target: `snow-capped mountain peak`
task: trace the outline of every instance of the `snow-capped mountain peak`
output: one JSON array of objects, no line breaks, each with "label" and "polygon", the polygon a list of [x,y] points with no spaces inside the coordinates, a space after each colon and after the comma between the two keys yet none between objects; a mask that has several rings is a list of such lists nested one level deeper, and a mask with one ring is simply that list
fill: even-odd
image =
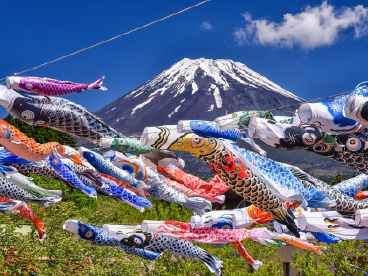
[{"label": "snow-capped mountain peak", "polygon": [[150,126],[171,123],[175,124],[180,119],[196,119],[211,120],[215,118],[232,112],[250,109],[267,109],[301,101],[302,99],[289,92],[252,70],[242,63],[221,59],[216,60],[201,58],[193,60],[185,58],[172,66],[125,96],[99,110],[97,114],[119,131],[126,133],[139,132],[146,126]]}]

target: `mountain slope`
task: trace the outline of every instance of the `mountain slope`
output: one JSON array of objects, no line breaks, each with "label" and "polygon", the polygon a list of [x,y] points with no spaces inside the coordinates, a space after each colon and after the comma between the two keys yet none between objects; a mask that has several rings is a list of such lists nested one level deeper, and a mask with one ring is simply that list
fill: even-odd
[{"label": "mountain slope", "polygon": [[[302,99],[287,91],[240,63],[229,60],[214,60],[201,58],[196,60],[184,59],[174,65],[131,92],[97,111],[96,115],[102,117],[105,122],[125,134],[139,133],[147,126],[154,126],[168,124],[176,124],[179,119],[193,119],[212,120],[219,116],[237,111],[257,109],[265,110],[294,103],[300,102]],[[291,108],[286,110],[296,110]]]}]

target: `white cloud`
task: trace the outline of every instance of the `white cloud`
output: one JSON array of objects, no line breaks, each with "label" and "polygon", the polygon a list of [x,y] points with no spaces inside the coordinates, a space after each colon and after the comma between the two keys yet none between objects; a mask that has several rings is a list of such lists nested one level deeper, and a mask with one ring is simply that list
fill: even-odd
[{"label": "white cloud", "polygon": [[201,28],[205,30],[209,30],[213,29],[213,27],[209,22],[205,21],[201,24]]},{"label": "white cloud", "polygon": [[320,6],[314,7],[307,6],[303,12],[296,14],[284,14],[282,23],[273,22],[263,19],[257,20],[253,20],[250,14],[247,13],[242,15],[246,21],[246,26],[237,30],[234,33],[235,39],[240,45],[251,40],[262,45],[273,45],[283,47],[290,47],[299,46],[305,49],[312,49],[317,47],[331,45],[337,41],[341,32],[349,28],[353,28],[355,33],[355,37],[358,38],[368,34],[368,8],[364,8],[361,4],[354,7],[343,7],[337,10],[325,1]]}]

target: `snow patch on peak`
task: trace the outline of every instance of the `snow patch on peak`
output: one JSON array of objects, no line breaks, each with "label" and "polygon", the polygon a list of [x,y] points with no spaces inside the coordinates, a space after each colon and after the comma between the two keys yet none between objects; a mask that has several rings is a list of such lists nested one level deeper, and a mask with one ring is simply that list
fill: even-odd
[{"label": "snow patch on peak", "polygon": [[181,106],[180,104],[175,110],[168,115],[168,118],[171,118],[172,115],[178,111]]},{"label": "snow patch on peak", "polygon": [[215,99],[216,105],[217,108],[221,108],[222,106],[222,98],[218,87],[217,86],[214,88],[214,92],[213,94]]},{"label": "snow patch on peak", "polygon": [[154,97],[149,98],[147,101],[146,101],[136,106],[132,111],[131,115],[132,115],[136,112],[135,111],[141,108],[150,102],[151,102]]},{"label": "snow patch on peak", "polygon": [[196,83],[194,82],[192,82],[191,86],[192,84],[192,95],[196,93],[198,91],[198,87]]}]

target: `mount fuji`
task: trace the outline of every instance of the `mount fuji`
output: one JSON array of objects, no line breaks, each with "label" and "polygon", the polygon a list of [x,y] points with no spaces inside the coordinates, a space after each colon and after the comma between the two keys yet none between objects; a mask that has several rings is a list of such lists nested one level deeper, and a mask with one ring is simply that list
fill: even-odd
[{"label": "mount fuji", "polygon": [[[193,60],[185,58],[129,93],[102,108],[95,113],[111,126],[126,135],[140,133],[147,126],[155,126],[169,124],[176,124],[179,119],[191,119],[212,120],[216,118],[236,111],[251,110],[265,110],[300,102],[302,99],[289,92],[252,70],[242,63],[221,59],[215,60],[202,58]],[[294,111],[297,106],[287,109],[283,109],[284,114],[288,111]]]}]

